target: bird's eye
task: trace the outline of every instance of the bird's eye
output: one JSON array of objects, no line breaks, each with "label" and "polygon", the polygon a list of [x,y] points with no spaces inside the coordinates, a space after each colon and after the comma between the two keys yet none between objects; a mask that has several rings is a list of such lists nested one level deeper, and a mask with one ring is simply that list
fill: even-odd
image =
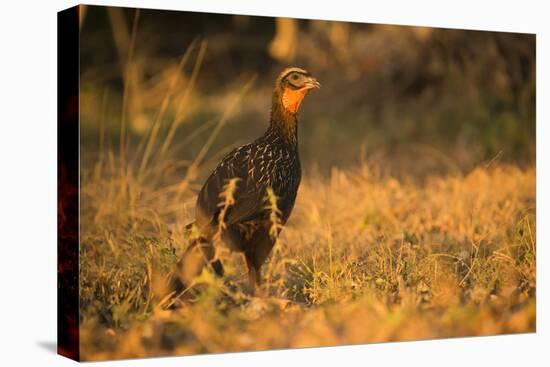
[{"label": "bird's eye", "polygon": [[291,79],[295,81],[299,79],[299,75],[297,74],[293,74],[291,78]]}]

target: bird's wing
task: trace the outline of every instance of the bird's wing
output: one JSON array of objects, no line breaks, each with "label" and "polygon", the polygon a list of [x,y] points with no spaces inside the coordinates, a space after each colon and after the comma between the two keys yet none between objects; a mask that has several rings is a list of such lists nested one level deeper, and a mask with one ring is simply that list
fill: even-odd
[{"label": "bird's wing", "polygon": [[210,224],[217,223],[219,214],[223,205],[223,199],[221,195],[229,181],[234,178],[238,179],[236,183],[236,187],[233,193],[234,203],[228,207],[223,220],[228,225],[250,220],[260,217],[265,213],[264,206],[266,191],[266,185],[253,179],[253,157],[251,153],[253,146],[249,145],[245,145],[228,154],[220,163],[207,180],[198,196],[197,205],[202,217],[197,220],[206,221]]}]

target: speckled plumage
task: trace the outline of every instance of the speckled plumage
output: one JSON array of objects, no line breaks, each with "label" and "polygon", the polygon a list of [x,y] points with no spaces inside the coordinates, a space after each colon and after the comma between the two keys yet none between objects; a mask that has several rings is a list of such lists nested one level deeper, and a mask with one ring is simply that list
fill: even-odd
[{"label": "speckled plumage", "polygon": [[232,178],[238,178],[237,188],[234,194],[236,204],[229,206],[223,222],[228,226],[252,220],[267,220],[269,216],[269,211],[265,209],[267,190],[270,186],[278,198],[277,204],[281,214],[280,220],[284,224],[288,218],[293,207],[301,177],[301,170],[297,144],[283,137],[274,129],[270,129],[262,137],[251,143],[242,146],[229,153],[220,163],[207,180],[198,196],[196,214],[196,223],[202,232],[208,233],[217,230],[217,215],[219,211],[220,194],[228,180]]},{"label": "speckled plumage", "polygon": [[[250,143],[237,148],[227,155],[218,165],[207,179],[198,196],[196,207],[196,225],[205,243],[212,243],[214,235],[219,231],[220,201],[220,195],[228,181],[234,178],[238,179],[234,197],[234,204],[228,207],[223,217],[224,229],[220,239],[232,250],[244,253],[248,268],[250,285],[253,293],[255,285],[260,282],[260,269],[271,251],[276,239],[270,232],[272,224],[269,217],[271,212],[267,204],[267,189],[271,188],[277,198],[277,207],[280,211],[279,218],[281,226],[286,223],[293,209],[301,178],[301,170],[298,150],[297,121],[296,115],[301,99],[292,101],[293,108],[288,106],[283,98],[286,92],[292,92],[296,95],[305,96],[310,89],[319,87],[319,83],[305,70],[297,68],[289,68],[281,73],[275,84],[269,127],[263,136]],[[223,273],[221,266],[217,261],[218,273]]]}]

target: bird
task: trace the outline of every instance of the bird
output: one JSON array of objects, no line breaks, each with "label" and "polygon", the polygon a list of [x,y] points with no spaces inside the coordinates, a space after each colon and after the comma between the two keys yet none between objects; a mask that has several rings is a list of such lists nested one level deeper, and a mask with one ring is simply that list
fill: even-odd
[{"label": "bird", "polygon": [[[223,263],[216,255],[215,244],[216,238],[229,249],[243,254],[247,268],[249,288],[253,296],[261,283],[261,268],[267,259],[282,228],[289,218],[293,209],[301,180],[301,167],[298,148],[298,111],[303,100],[310,90],[320,88],[320,83],[310,72],[298,67],[288,67],[281,72],[276,79],[272,94],[272,103],[268,128],[263,135],[252,142],[241,146],[228,153],[218,164],[206,180],[198,195],[195,208],[195,221],[188,226],[196,231],[197,235],[191,247],[199,247],[203,256],[218,277],[224,275]],[[276,210],[269,200],[270,195],[275,198]],[[183,257],[178,263],[179,268],[184,264]],[[275,213],[277,226],[273,226]],[[228,199],[227,195],[228,189],[232,190]]]}]

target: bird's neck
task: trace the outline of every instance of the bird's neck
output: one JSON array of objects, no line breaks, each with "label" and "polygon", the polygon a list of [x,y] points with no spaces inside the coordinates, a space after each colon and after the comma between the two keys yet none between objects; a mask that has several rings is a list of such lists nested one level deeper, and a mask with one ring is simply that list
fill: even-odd
[{"label": "bird's neck", "polygon": [[296,114],[290,111],[284,107],[277,93],[274,93],[270,119],[270,125],[265,135],[282,139],[293,146],[297,146],[298,142],[298,127]]}]

